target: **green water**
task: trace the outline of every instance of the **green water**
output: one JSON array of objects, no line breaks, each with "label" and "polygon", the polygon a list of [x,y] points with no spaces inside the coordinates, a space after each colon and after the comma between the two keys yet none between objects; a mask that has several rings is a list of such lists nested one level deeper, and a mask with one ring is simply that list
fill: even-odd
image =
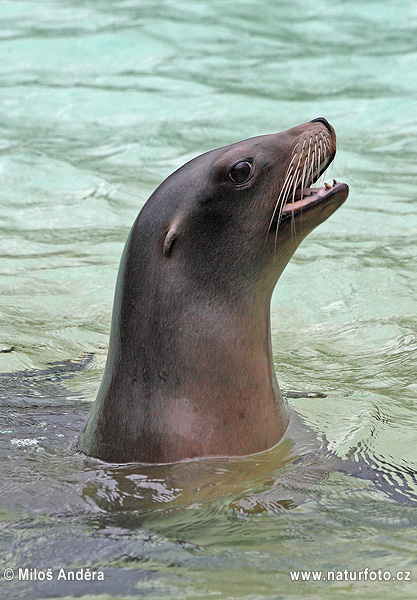
[{"label": "green water", "polygon": [[[0,596],[6,598],[218,598],[256,600],[298,598],[415,599],[417,592],[416,440],[417,276],[416,260],[417,6],[412,0],[339,1],[208,1],[1,0],[0,5],[0,349],[14,346],[14,352],[0,354],[2,401],[0,428]],[[343,459],[353,454],[385,474],[385,483],[354,477],[314,460],[313,442],[305,440],[306,463],[280,468],[280,447],[260,456],[235,460],[205,461],[160,468],[109,466],[70,452],[98,388],[106,356],[114,285],[123,243],[140,207],[159,183],[185,161],[205,151],[255,135],[279,131],[322,115],[336,128],[339,151],[330,175],[351,185],[347,203],[303,242],[281,279],[274,295],[272,318],[273,340],[279,383],[284,390],[321,390],[327,397],[290,400],[293,407],[334,454]],[[48,569],[90,567],[105,572],[105,582],[6,582],[2,576],[5,567]],[[410,571],[412,582],[291,582],[289,570],[358,571]],[[70,377],[47,371],[48,363],[80,358],[94,352],[85,369]]]}]

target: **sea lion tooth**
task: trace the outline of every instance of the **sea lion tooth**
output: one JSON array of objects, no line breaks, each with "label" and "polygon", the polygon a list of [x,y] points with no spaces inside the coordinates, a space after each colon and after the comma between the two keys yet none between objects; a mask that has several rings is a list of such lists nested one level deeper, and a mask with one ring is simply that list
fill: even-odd
[{"label": "sea lion tooth", "polygon": [[324,182],[324,185],[326,189],[331,189],[332,186],[330,185],[326,182]]}]

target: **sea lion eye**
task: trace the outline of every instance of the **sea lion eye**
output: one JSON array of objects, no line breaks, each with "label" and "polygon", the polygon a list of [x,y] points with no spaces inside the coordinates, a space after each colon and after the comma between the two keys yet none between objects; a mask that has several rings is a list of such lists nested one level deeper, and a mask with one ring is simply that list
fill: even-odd
[{"label": "sea lion eye", "polygon": [[232,166],[229,172],[229,177],[232,182],[239,184],[243,183],[250,177],[252,170],[252,164],[247,161],[241,161]]}]

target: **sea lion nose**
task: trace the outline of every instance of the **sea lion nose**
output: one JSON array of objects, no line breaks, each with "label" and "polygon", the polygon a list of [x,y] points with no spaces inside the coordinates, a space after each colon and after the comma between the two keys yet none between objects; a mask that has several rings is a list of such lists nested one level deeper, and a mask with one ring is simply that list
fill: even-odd
[{"label": "sea lion nose", "polygon": [[332,133],[332,128],[328,121],[323,117],[319,117],[312,120],[310,121],[313,122],[320,122],[324,124],[330,133]]}]

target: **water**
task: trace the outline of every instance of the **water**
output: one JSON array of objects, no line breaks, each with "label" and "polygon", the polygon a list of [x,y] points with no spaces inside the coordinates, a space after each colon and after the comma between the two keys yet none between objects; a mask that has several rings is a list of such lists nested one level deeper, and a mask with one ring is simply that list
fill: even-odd
[{"label": "water", "polygon": [[[417,227],[415,140],[416,136],[416,3],[407,0],[362,2],[358,0],[302,2],[194,1],[53,0],[41,2],[1,0],[0,7],[0,153],[1,349],[14,346],[14,352],[0,354],[2,404],[1,423],[1,577],[4,567],[54,569],[54,582],[0,581],[1,598],[106,597],[271,599],[298,598],[415,598],[417,590],[416,443],[417,271],[414,264]],[[70,452],[99,385],[107,348],[113,290],[122,247],[137,212],[154,188],[175,168],[204,151],[255,135],[282,130],[323,114],[337,131],[339,150],[331,175],[351,186],[348,202],[302,244],[281,278],[274,296],[272,322],[277,372],[282,389],[323,391],[327,397],[289,400],[314,433],[296,449],[282,445],[260,456],[234,460],[200,461],[167,467],[110,466]],[[289,570],[411,571],[412,582],[290,582]],[[316,451],[314,439],[327,440],[327,451],[346,461],[362,459],[385,478],[361,479],[332,468],[331,459]],[[67,582],[56,579],[60,567],[102,569],[105,582]],[[85,362],[71,372],[68,360]]]}]

